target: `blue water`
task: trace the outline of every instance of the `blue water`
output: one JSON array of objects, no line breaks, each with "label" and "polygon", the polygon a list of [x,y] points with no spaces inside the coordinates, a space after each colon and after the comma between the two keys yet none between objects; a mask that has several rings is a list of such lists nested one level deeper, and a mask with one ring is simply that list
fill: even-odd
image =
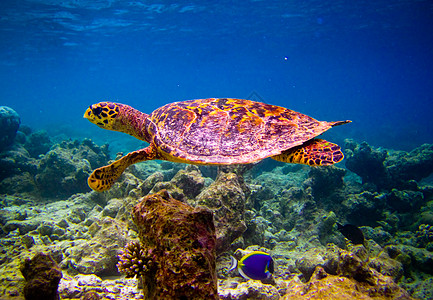
[{"label": "blue water", "polygon": [[409,150],[423,143],[433,143],[433,2],[429,1],[152,1],[2,0],[0,6],[0,104],[12,107],[20,114],[22,123],[35,128],[62,131],[69,135],[99,137],[107,134],[81,117],[90,104],[104,100],[124,102],[148,113],[167,102],[198,98],[217,97],[258,97],[269,103],[284,106],[324,120],[353,120],[352,124],[333,129],[330,133],[341,139],[349,137],[378,146]]}]

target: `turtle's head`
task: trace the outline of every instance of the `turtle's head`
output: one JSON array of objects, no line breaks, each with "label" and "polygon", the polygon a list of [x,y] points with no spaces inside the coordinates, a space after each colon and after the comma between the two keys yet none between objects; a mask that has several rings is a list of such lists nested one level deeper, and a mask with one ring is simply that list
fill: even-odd
[{"label": "turtle's head", "polygon": [[123,105],[121,104],[109,102],[101,102],[92,105],[85,111],[84,118],[104,129],[119,131],[119,114]]},{"label": "turtle's head", "polygon": [[100,102],[90,106],[83,116],[91,122],[104,129],[123,132],[131,135],[141,140],[149,141],[149,136],[145,127],[146,121],[148,115],[141,112],[135,109],[130,106],[118,103],[108,102]]}]

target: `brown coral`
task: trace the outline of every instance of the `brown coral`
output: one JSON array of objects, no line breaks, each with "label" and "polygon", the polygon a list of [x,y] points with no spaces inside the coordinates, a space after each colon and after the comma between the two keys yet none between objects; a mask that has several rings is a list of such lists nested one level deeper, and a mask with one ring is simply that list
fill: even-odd
[{"label": "brown coral", "polygon": [[139,231],[139,235],[142,246],[148,254],[152,253],[153,272],[144,272],[143,281],[143,288],[145,299],[218,299],[217,288],[217,280],[215,268],[215,247],[216,243],[215,230],[213,223],[213,216],[210,211],[200,208],[193,208],[170,197],[167,191],[163,190],[158,193],[146,196],[133,208],[133,219]]},{"label": "brown coral", "polygon": [[28,300],[55,300],[59,299],[58,291],[57,291],[59,282],[62,277],[62,272],[50,255],[42,253],[38,253],[31,259],[26,259],[20,269],[26,281],[24,288],[24,297]]}]

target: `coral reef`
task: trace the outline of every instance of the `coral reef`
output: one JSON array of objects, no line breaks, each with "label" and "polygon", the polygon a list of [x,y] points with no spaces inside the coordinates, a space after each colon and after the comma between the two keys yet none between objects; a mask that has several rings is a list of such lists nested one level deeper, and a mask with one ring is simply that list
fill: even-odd
[{"label": "coral reef", "polygon": [[146,254],[145,261],[151,261],[153,264],[147,264],[142,277],[143,281],[144,294],[146,299],[172,299],[176,298],[195,299],[202,299],[203,295],[208,299],[218,299],[215,266],[215,231],[212,219],[212,213],[208,210],[201,208],[193,208],[170,197],[166,191],[162,190],[158,193],[144,197],[139,204],[134,207],[133,214],[134,221],[137,226],[141,243],[144,250],[142,253]]},{"label": "coral reef", "polygon": [[418,246],[421,248],[425,248],[430,251],[433,251],[433,226],[428,224],[421,224],[418,229],[415,233]]},{"label": "coral reef", "polygon": [[280,299],[336,299],[334,300],[343,299],[412,299],[409,294],[392,281],[393,280],[373,271],[372,274],[372,282],[360,282],[349,277],[343,277],[329,274],[321,267],[317,267],[314,272],[311,279],[306,284],[296,279],[291,280],[285,287],[286,294]]},{"label": "coral reef", "polygon": [[31,178],[35,175],[37,171],[38,163],[36,159],[31,158],[27,150],[21,145],[15,145],[6,151],[0,152],[0,178],[2,181],[3,191],[10,193],[14,191],[13,187],[9,187],[3,184],[3,180],[7,180],[10,177],[12,182],[17,179],[11,178],[14,176],[28,174]]},{"label": "coral reef", "polygon": [[59,300],[58,285],[62,276],[62,272],[49,254],[38,253],[31,259],[26,259],[21,268],[21,271],[26,281],[24,288],[24,296],[26,300]]},{"label": "coral reef", "polygon": [[94,274],[100,276],[106,276],[119,275],[116,267],[117,261],[117,256],[128,242],[126,227],[122,222],[108,217],[104,217],[89,226],[88,233],[91,237],[90,244],[87,239],[75,239],[74,244],[69,246],[64,252],[64,257],[60,265],[69,270],[71,274]]},{"label": "coral reef", "polygon": [[359,144],[352,140],[349,139],[345,141],[345,163],[347,168],[361,177],[364,183],[370,183],[374,184],[379,188],[388,187],[390,183],[390,179],[384,163],[388,155],[387,151],[383,149],[375,149],[373,148],[365,142]]},{"label": "coral reef", "polygon": [[394,151],[390,153],[384,149],[376,149],[372,147],[365,142],[359,144],[352,140],[346,140],[345,146],[346,148],[346,164],[347,168],[361,177],[364,183],[369,183],[374,185],[379,189],[384,189],[389,190],[393,188],[401,188],[410,189],[415,185],[411,180],[418,181],[429,176],[433,171],[433,145],[425,144],[415,149],[408,153],[403,151]]},{"label": "coral reef", "polygon": [[101,299],[98,293],[94,291],[88,291],[90,292],[85,292],[82,297],[81,300],[97,300]]},{"label": "coral reef", "polygon": [[0,151],[11,145],[16,137],[17,131],[20,125],[20,118],[16,111],[9,107],[5,106],[0,106]]},{"label": "coral reef", "polygon": [[[219,294],[222,299],[322,299],[327,298],[338,299],[411,299],[410,295],[395,283],[402,274],[392,277],[387,274],[383,274],[383,270],[379,270],[378,263],[388,270],[394,270],[401,271],[401,267],[393,268],[393,261],[387,256],[380,255],[371,260],[368,251],[362,246],[352,247],[350,251],[341,249],[335,246],[330,245],[326,248],[322,247],[314,247],[305,252],[295,248],[287,249],[283,252],[271,251],[273,257],[278,259],[275,282],[269,284],[265,284],[259,281],[249,281],[241,283],[233,277],[219,283]],[[296,258],[296,268],[288,272],[284,270],[285,266],[279,256],[284,253],[286,259],[292,260],[286,255]],[[251,246],[247,249],[257,249],[257,246]],[[303,275],[297,275],[300,271]]]},{"label": "coral reef", "polygon": [[304,180],[304,185],[309,185],[313,190],[313,196],[317,199],[321,199],[327,197],[340,191],[344,187],[344,183],[343,179],[347,170],[333,166],[325,168],[312,168],[309,172],[309,177],[305,182]]},{"label": "coral reef", "polygon": [[87,185],[87,179],[93,168],[100,166],[108,160],[108,147],[99,148],[89,140],[85,140],[80,143],[78,141],[68,142],[64,142],[54,147],[40,160],[38,168],[38,173],[34,178],[42,195],[48,197],[62,197],[69,196],[76,193],[90,191]]},{"label": "coral reef", "polygon": [[[193,165],[187,165],[185,169],[179,170],[171,180],[167,182],[161,181],[154,183],[150,193],[154,193],[159,191],[163,189],[167,190],[174,198],[184,202],[191,202],[203,189],[205,180],[202,175],[199,168]],[[160,174],[156,176],[160,178]]]},{"label": "coral reef", "polygon": [[220,253],[228,249],[233,241],[242,235],[246,228],[244,220],[244,209],[246,198],[245,192],[242,185],[243,180],[240,175],[232,172],[228,172],[220,171],[215,181],[206,189],[197,196],[195,205],[205,206],[213,211],[214,215],[214,221],[216,230],[217,242],[217,253]]},{"label": "coral reef", "polygon": [[95,275],[80,275],[72,276],[65,275],[60,282],[59,287],[59,293],[62,299],[78,299],[82,300],[86,297],[92,297],[87,299],[91,300],[100,299],[120,299],[124,300],[135,299],[143,299],[141,292],[136,288],[137,284],[136,279],[123,279],[119,278],[113,279],[102,279]]},{"label": "coral reef", "polygon": [[[0,298],[22,298],[25,281],[19,271],[21,262],[41,252],[50,254],[64,274],[59,285],[59,296],[66,299],[96,298],[105,299],[143,299],[143,294],[137,287],[140,277],[147,277],[146,294],[155,293],[157,284],[171,285],[166,292],[175,293],[174,286],[182,293],[189,291],[187,285],[196,280],[199,291],[206,281],[211,294],[216,298],[216,279],[211,268],[218,270],[218,295],[223,299],[315,299],[326,297],[341,299],[354,295],[360,299],[382,299],[415,297],[427,299],[433,295],[432,277],[433,176],[427,177],[431,172],[432,145],[424,145],[409,152],[378,148],[350,140],[346,141],[347,170],[342,163],[335,167],[314,168],[266,160],[254,165],[221,167],[188,165],[157,161],[151,161],[129,167],[112,189],[103,193],[90,192],[86,184],[87,172],[109,161],[108,146],[96,146],[91,140],[76,141],[50,136],[44,131],[32,132],[30,127],[20,126],[13,143],[0,152]],[[247,281],[232,271],[227,277],[221,270],[230,262],[229,257],[236,248],[269,252],[275,261],[275,274],[272,282]],[[357,225],[365,236],[365,246],[351,244],[337,229],[337,223]],[[147,205],[139,205],[134,211],[141,207],[140,224],[135,223],[130,213],[144,195],[156,193],[145,197]],[[210,239],[211,226],[190,224],[200,218],[198,224],[208,224],[212,219],[208,209],[214,213],[216,239]],[[205,247],[214,244],[219,255],[216,265],[212,264],[214,251]],[[123,147],[123,139],[109,144]],[[156,278],[166,278],[165,282],[156,282]],[[187,235],[194,238],[182,238],[180,233]]]},{"label": "coral reef", "polygon": [[25,136],[25,139],[24,146],[27,150],[32,158],[39,158],[40,155],[45,155],[50,149],[53,145],[52,141],[51,140],[46,131],[41,130],[39,131],[33,132]]},{"label": "coral reef", "polygon": [[250,281],[238,284],[235,283],[235,287],[230,287],[231,282],[229,282],[224,285],[220,285],[220,290],[219,295],[221,300],[232,300],[261,299],[276,300],[280,299],[280,295],[277,288],[269,284],[265,284],[260,281],[254,281]]},{"label": "coral reef", "polygon": [[[64,141],[51,147],[51,150],[44,154],[39,153],[46,151],[48,146],[42,138],[31,138],[24,145],[20,144],[16,144],[8,150],[0,153],[0,179],[2,179],[0,186],[0,192],[6,192],[9,194],[24,193],[51,198],[58,198],[67,197],[77,193],[91,191],[87,185],[87,178],[92,169],[102,165],[109,159],[108,146],[99,147],[89,140],[80,141]],[[36,134],[31,134],[31,137]]]},{"label": "coral reef", "polygon": [[[188,203],[194,206],[204,206],[212,210],[214,216],[217,238],[217,253],[227,250],[232,242],[243,234],[246,228],[243,216],[245,202],[250,189],[245,185],[241,173],[243,171],[235,172],[229,168],[219,169],[216,180],[205,188],[205,178],[203,177],[199,168],[192,165],[188,165],[182,170],[178,171],[174,177],[169,181],[161,181],[161,175],[157,174],[159,181],[152,179],[150,181],[153,187],[148,193],[155,193],[165,188],[172,197]],[[143,191],[149,191],[148,187]],[[144,183],[143,187],[148,184]]]}]

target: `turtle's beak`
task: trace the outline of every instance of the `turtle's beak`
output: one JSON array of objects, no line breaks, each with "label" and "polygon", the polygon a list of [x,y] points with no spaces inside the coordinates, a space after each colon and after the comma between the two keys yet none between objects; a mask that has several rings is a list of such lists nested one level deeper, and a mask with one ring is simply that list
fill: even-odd
[{"label": "turtle's beak", "polygon": [[85,112],[83,116],[83,118],[89,119],[89,117],[90,117],[92,113],[91,106],[89,106],[89,107]]}]

